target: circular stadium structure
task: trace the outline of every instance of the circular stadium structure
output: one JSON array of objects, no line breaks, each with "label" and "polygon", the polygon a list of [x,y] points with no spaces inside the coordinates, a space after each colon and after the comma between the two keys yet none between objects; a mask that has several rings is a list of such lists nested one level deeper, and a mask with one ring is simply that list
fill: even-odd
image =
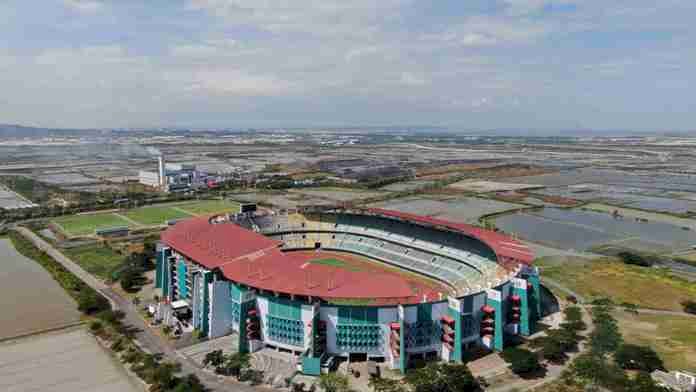
[{"label": "circular stadium structure", "polygon": [[268,347],[294,354],[304,374],[317,375],[330,358],[370,359],[387,362],[392,368],[404,371],[413,359],[439,359],[447,361],[461,361],[465,350],[480,348],[500,350],[509,335],[529,335],[540,312],[539,277],[531,262],[534,256],[527,247],[509,236],[469,225],[405,213],[372,208],[307,207],[291,213],[245,214],[196,218],[179,222],[163,232],[158,250],[156,286],[162,290],[166,319],[185,323],[211,339],[232,334],[237,351],[248,352]]}]

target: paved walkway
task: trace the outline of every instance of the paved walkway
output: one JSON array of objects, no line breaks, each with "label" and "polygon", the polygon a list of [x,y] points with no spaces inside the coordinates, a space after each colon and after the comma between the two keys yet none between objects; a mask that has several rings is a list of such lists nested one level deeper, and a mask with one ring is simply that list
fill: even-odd
[{"label": "paved walkway", "polygon": [[152,353],[161,353],[165,360],[180,362],[183,374],[195,373],[210,391],[231,391],[258,392],[260,389],[222,378],[198,368],[192,360],[178,353],[158,336],[147,326],[135,307],[130,301],[121,297],[105,284],[84,270],[70,259],[61,253],[48,243],[31,231],[23,227],[16,227],[18,232],[33,243],[36,247],[44,251],[88,285],[102,294],[110,301],[112,308],[120,310],[125,313],[124,323],[134,327],[137,331],[135,338],[137,342],[143,349]]}]

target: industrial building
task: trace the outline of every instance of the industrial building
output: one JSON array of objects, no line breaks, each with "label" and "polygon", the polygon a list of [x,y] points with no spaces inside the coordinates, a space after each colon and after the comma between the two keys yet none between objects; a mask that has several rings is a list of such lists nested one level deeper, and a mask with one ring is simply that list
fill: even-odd
[{"label": "industrial building", "polygon": [[158,171],[139,171],[139,182],[147,186],[166,192],[182,192],[203,187],[214,187],[219,180],[205,173],[198,170],[195,165],[187,164],[169,163],[165,162],[164,155],[158,156]]},{"label": "industrial building", "polygon": [[[531,262],[534,256],[526,246],[507,236],[473,226],[381,209],[354,209],[312,207],[288,214],[202,217],[180,222],[163,232],[158,252],[156,283],[167,303],[190,307],[190,325],[210,338],[234,334],[240,351],[245,352],[271,347],[296,355],[304,374],[317,375],[331,357],[382,361],[404,372],[416,358],[461,362],[466,350],[481,348],[501,351],[510,335],[530,335],[541,312],[539,277]],[[351,258],[364,259],[375,268],[357,261],[350,264]]]}]

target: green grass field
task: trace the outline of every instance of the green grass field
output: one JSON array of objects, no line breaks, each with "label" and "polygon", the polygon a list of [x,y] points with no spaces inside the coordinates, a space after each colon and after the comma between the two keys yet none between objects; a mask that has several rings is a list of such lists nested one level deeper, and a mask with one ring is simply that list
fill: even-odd
[{"label": "green grass field", "polygon": [[162,205],[160,206],[144,207],[123,212],[124,213],[121,214],[143,226],[148,226],[164,224],[168,220],[186,218],[192,217],[192,215],[169,206]]},{"label": "green grass field", "polygon": [[566,287],[589,299],[604,297],[610,298],[616,303],[632,303],[645,308],[682,311],[681,301],[696,298],[696,284],[673,277],[665,270],[628,265],[606,258],[602,258],[594,261],[557,263],[542,258],[534,263],[541,268],[542,282],[544,277],[552,279]]},{"label": "green grass field", "polygon": [[57,218],[52,222],[57,223],[67,234],[73,236],[94,234],[94,231],[99,228],[106,228],[124,226],[129,226],[130,222],[118,216],[111,213],[102,213],[104,214],[76,215]]},{"label": "green grass field", "polygon": [[70,236],[80,236],[91,235],[98,229],[125,226],[133,227],[148,226],[155,226],[164,224],[167,220],[189,218],[200,215],[228,212],[238,212],[240,207],[239,203],[229,200],[202,200],[197,201],[173,204],[165,204],[150,206],[114,213],[84,214],[56,218],[52,221],[62,228],[65,233]]},{"label": "green grass field", "polygon": [[108,279],[111,271],[123,261],[125,257],[117,253],[108,247],[96,244],[78,247],[62,250],[63,253],[77,263],[88,272],[103,279]]},{"label": "green grass field", "polygon": [[347,270],[352,271],[359,271],[361,270],[358,266],[352,265],[344,261],[332,258],[327,258],[323,259],[319,259],[311,260],[308,262],[311,264],[324,265]]},{"label": "green grass field", "polygon": [[615,313],[624,340],[628,343],[650,346],[657,352],[662,359],[667,369],[672,370],[688,370],[696,373],[696,319],[691,317],[641,314],[636,315],[625,312],[619,311]]},{"label": "green grass field", "polygon": [[175,205],[180,209],[184,210],[195,215],[199,215],[221,213],[235,213],[239,212],[240,204],[230,200],[203,200],[195,202],[187,203]]}]

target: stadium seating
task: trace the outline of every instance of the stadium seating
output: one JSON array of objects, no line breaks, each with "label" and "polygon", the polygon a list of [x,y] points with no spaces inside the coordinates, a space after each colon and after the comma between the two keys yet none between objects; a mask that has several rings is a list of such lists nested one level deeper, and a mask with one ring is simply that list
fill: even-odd
[{"label": "stadium seating", "polygon": [[496,280],[499,269],[494,255],[491,250],[477,240],[458,233],[442,231],[405,222],[367,215],[341,214],[317,214],[299,214],[266,216],[255,220],[255,224],[261,232],[284,242],[283,249],[314,249],[318,242],[323,249],[353,252],[426,275],[448,283],[461,291],[468,292]]}]

